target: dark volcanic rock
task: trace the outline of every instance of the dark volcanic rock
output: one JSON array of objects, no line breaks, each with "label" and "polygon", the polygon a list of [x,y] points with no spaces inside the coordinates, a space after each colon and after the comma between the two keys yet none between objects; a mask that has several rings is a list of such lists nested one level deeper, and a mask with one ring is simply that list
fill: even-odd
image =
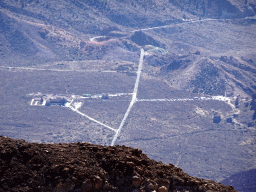
[{"label": "dark volcanic rock", "polygon": [[215,117],[214,115],[213,122],[214,123],[220,123],[221,119],[220,115],[216,115]]},{"label": "dark volcanic rock", "polygon": [[185,10],[191,13],[196,15],[200,15],[212,17],[232,18],[236,18],[248,16],[254,16],[255,14],[255,1],[251,0],[221,0],[223,1],[215,0],[197,0],[189,1],[173,0],[172,3],[177,6],[181,8],[181,10]]},{"label": "dark volcanic rock", "polygon": [[57,144],[42,144],[28,143],[23,140],[15,140],[5,137],[0,136],[0,191],[68,191],[137,191],[178,191],[235,191],[233,187],[220,184],[210,180],[199,179],[188,175],[178,168],[170,164],[168,165],[149,159],[141,150],[123,146],[118,146],[110,147],[94,145],[89,143],[75,143],[67,144],[63,143]]},{"label": "dark volcanic rock", "polygon": [[228,123],[232,123],[232,121],[233,123],[232,118],[227,118],[226,121]]},{"label": "dark volcanic rock", "polygon": [[167,70],[176,70],[182,67],[183,68],[185,68],[190,61],[191,60],[178,60],[180,61],[175,60],[167,66]]},{"label": "dark volcanic rock", "polygon": [[205,61],[202,62],[200,66],[201,67],[200,72],[196,74],[195,79],[193,79],[190,81],[190,85],[193,90],[194,93],[203,93],[211,95],[224,95],[226,90],[226,86],[225,79],[222,78],[220,74],[220,70],[212,63],[205,60]]},{"label": "dark volcanic rock", "polygon": [[141,46],[148,45],[153,45],[159,47],[160,47],[160,44],[155,40],[151,37],[147,35],[141,31],[137,31],[131,36],[131,40],[136,43],[136,44]]}]

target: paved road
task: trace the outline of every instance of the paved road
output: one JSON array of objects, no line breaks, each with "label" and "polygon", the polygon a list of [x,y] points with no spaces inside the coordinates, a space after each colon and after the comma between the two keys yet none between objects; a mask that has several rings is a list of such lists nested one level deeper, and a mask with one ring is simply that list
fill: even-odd
[{"label": "paved road", "polygon": [[178,23],[174,24],[166,25],[155,27],[146,28],[142,29],[137,29],[130,32],[142,31],[146,31],[155,29],[159,29],[166,28],[174,26],[183,25],[189,23],[201,22],[206,21],[213,21],[228,20],[233,20],[231,19],[203,19],[199,20],[183,20],[187,22]]},{"label": "paved road", "polygon": [[[170,101],[168,102],[177,101],[187,101],[204,100],[213,100],[226,101],[232,108],[233,110],[234,108],[233,104],[231,104],[231,98],[222,96],[213,96],[211,97],[201,97],[185,98],[178,98],[162,99],[138,99],[135,101],[140,102],[161,102]],[[233,99],[235,99],[234,97]]]},{"label": "paved road", "polygon": [[[115,143],[123,127],[125,122],[128,117],[131,110],[135,102],[159,102],[170,101],[168,102],[177,101],[184,101],[205,100],[218,100],[227,102],[232,108],[232,109],[238,113],[241,111],[236,111],[236,110],[233,104],[230,103],[231,99],[226,97],[220,96],[207,97],[181,98],[159,99],[137,99],[137,95],[142,68],[143,64],[143,60],[145,53],[144,54],[144,49],[142,47],[141,51],[138,70],[137,72],[137,76],[135,84],[133,93],[128,93],[128,94],[132,94],[132,99],[128,108],[117,130],[110,127],[88,116],[81,112],[76,108],[73,108],[70,104],[69,108],[75,112],[76,112],[85,117],[105,127],[114,131],[115,131],[115,134],[113,139],[111,143],[111,146],[115,145]],[[31,70],[48,71],[69,72],[67,71],[86,72],[109,72],[114,73],[118,71],[108,71],[86,70],[71,70],[49,69],[38,68],[26,67],[16,67],[0,66],[0,68],[12,69],[25,70]],[[142,29],[134,30],[131,32],[140,31],[144,31],[156,29],[167,28],[172,26],[183,25],[189,23],[201,22],[206,21],[232,20],[230,19],[203,19],[201,20],[188,20],[184,22],[176,24],[172,24],[163,26],[154,27]],[[118,93],[119,94],[114,94],[108,96],[118,96],[125,95],[127,94]],[[97,37],[94,37],[89,40],[93,43]],[[31,104],[32,105],[33,104],[33,100],[32,99]],[[178,159],[177,163],[178,165],[179,161]]]},{"label": "paved road", "polygon": [[145,55],[144,50],[145,49],[141,49],[140,59],[139,64],[137,75],[137,76],[134,88],[132,99],[128,108],[124,116],[118,129],[115,134],[113,139],[111,143],[111,146],[115,145],[115,143],[117,139],[126,120],[129,115],[130,112],[133,106],[137,99],[137,95],[138,89],[141,73],[143,63],[144,53]]},{"label": "paved road", "polygon": [[75,112],[76,112],[81,115],[89,119],[90,120],[95,122],[107,128],[116,132],[116,130],[110,127],[109,126],[102,123],[94,119],[89,116],[88,116],[85,114],[79,111],[75,108],[73,108],[70,104],[69,108]]},{"label": "paved road", "polygon": [[25,70],[32,70],[45,71],[49,71],[64,72],[95,72],[110,73],[117,73],[117,71],[103,70],[104,71],[96,70],[69,70],[53,69],[46,69],[40,68],[24,67],[14,67],[4,66],[0,66],[0,68],[12,69]]}]

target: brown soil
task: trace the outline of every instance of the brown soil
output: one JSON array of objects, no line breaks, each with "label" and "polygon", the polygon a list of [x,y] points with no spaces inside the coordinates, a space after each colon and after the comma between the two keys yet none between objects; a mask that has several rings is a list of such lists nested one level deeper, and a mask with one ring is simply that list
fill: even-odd
[{"label": "brown soil", "polygon": [[56,191],[54,192],[76,191],[155,191],[159,192],[176,191],[235,191],[233,187],[220,184],[210,180],[201,179],[189,176],[180,169],[171,164],[167,165],[150,159],[139,149],[134,149],[129,147],[121,146],[108,147],[95,145],[88,143],[79,143],[42,144],[28,143],[23,140],[15,140],[5,137],[0,136],[0,191]]}]

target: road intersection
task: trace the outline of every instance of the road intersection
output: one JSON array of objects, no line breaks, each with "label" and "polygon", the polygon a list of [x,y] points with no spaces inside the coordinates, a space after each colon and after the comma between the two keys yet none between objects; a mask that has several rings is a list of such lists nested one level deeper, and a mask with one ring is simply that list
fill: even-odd
[{"label": "road intersection", "polygon": [[[126,112],[123,117],[118,129],[113,128],[85,114],[78,110],[82,106],[82,102],[80,105],[76,105],[74,101],[75,99],[65,105],[67,107],[73,111],[106,128],[111,130],[115,132],[114,136],[111,142],[111,146],[115,145],[117,139],[120,134],[123,127],[133,107],[136,102],[174,102],[191,101],[216,100],[226,102],[232,108],[235,113],[240,113],[231,102],[237,98],[233,98],[222,96],[197,97],[189,98],[177,98],[143,99],[138,99],[137,97],[140,79],[141,73],[142,73],[143,61],[144,56],[147,54],[142,47],[140,50],[140,56],[138,68],[137,73],[136,81],[134,85],[134,89],[132,93],[109,94],[110,97],[128,95],[132,96],[130,103]],[[12,67],[0,66],[0,68],[14,69],[21,70],[46,70],[62,72],[68,71],[85,72],[110,72],[114,73],[118,71],[105,71],[83,70],[70,70],[48,69],[39,68],[25,67]],[[213,21],[226,20],[228,19],[204,19],[200,20],[187,20],[184,22],[180,23],[161,26],[142,29],[132,31],[132,32],[141,31],[145,31],[170,27],[174,25],[181,25],[189,23],[208,21]],[[97,37],[94,37],[89,40],[93,43]],[[101,96],[90,97],[93,98],[100,98]],[[30,104],[32,105],[34,101],[32,100]],[[84,97],[80,97],[80,99],[82,98]],[[235,122],[238,123],[240,122]]]}]

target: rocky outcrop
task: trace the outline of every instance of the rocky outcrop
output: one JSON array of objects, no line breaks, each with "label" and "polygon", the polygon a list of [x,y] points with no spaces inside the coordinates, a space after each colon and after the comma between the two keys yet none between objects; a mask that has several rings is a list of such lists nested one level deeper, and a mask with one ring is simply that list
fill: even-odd
[{"label": "rocky outcrop", "polygon": [[135,31],[137,32],[133,32],[135,33],[130,37],[131,41],[135,42],[136,44],[140,46],[149,45],[153,45],[159,47],[161,47],[160,43],[158,42],[150,36],[149,36],[143,32],[141,31]]},{"label": "rocky outcrop", "polygon": [[74,191],[78,192],[101,191],[130,191],[155,191],[159,192],[178,191],[235,191],[233,187],[220,184],[210,180],[201,179],[189,176],[180,169],[170,164],[167,165],[150,159],[138,149],[122,146],[118,146],[110,147],[94,145],[89,143],[75,143],[67,144],[63,143],[57,144],[42,144],[28,143],[23,140],[15,140],[0,136],[0,191],[53,191],[57,192]]},{"label": "rocky outcrop", "polygon": [[191,88],[194,93],[203,93],[211,95],[224,95],[226,90],[226,85],[225,80],[226,79],[222,78],[220,69],[212,63],[206,60],[203,60],[200,64],[200,70],[195,76],[195,78],[190,81],[189,84]]},{"label": "rocky outcrop", "polygon": [[215,115],[213,119],[213,123],[220,123],[221,119],[220,115]]}]

